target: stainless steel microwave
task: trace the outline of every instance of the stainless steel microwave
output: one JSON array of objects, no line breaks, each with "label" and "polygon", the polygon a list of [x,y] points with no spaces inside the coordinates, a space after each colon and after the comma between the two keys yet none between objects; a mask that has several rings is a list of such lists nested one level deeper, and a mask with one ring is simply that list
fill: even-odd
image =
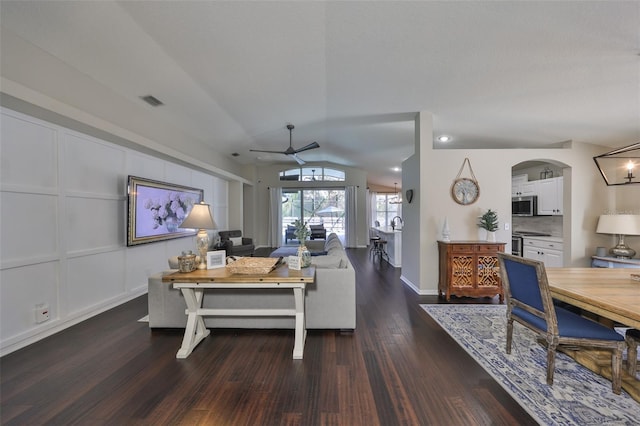
[{"label": "stainless steel microwave", "polygon": [[523,196],[521,197],[512,197],[512,216],[537,216],[537,196]]}]

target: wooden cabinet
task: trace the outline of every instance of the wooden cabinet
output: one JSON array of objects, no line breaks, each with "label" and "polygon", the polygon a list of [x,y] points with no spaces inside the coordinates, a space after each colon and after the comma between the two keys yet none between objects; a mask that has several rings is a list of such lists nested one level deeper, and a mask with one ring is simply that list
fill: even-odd
[{"label": "wooden cabinet", "polygon": [[440,297],[444,296],[448,302],[450,295],[476,297],[491,297],[498,295],[501,304],[503,301],[503,291],[498,269],[498,263],[497,252],[504,252],[505,243],[496,243],[480,241],[438,241],[439,255],[439,283],[438,288]]},{"label": "wooden cabinet", "polygon": [[563,215],[563,177],[546,179],[537,181],[538,203],[537,202],[538,210],[538,215]]},{"label": "wooden cabinet", "polygon": [[563,267],[563,244],[560,242],[547,239],[537,238],[531,238],[525,237],[523,240],[523,257],[544,262],[546,267]]},{"label": "wooden cabinet", "polygon": [[537,188],[536,181],[528,181],[528,177],[525,173],[525,175],[518,175],[512,177],[512,197],[525,196],[537,195]]}]

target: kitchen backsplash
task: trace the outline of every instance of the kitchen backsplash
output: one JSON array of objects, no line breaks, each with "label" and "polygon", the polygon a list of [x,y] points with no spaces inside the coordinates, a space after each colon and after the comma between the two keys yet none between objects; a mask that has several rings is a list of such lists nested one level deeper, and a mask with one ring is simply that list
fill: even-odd
[{"label": "kitchen backsplash", "polygon": [[561,237],[563,236],[563,224],[562,226],[563,216],[540,216],[526,217],[512,216],[512,231],[532,231],[551,234],[552,236]]}]

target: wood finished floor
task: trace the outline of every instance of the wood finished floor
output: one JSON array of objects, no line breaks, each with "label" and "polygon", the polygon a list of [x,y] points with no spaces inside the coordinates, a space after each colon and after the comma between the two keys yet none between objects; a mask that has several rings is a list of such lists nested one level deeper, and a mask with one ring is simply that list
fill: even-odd
[{"label": "wood finished floor", "polygon": [[[179,360],[174,357],[182,339],[182,330],[152,330],[137,320],[147,314],[146,295],[0,359],[1,394],[0,423],[7,425],[383,425],[522,425],[537,424],[504,390],[419,307],[419,303],[443,303],[434,296],[418,296],[399,280],[400,270],[370,262],[367,249],[349,249],[348,254],[356,270],[357,282],[357,330],[353,333],[313,330],[308,331],[303,360],[292,360],[293,330],[214,330],[187,359]],[[459,299],[458,303],[496,303],[488,299]]]}]

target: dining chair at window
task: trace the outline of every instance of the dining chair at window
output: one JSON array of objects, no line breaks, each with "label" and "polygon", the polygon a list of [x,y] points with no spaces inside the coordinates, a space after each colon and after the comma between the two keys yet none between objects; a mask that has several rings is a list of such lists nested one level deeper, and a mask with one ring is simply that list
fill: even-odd
[{"label": "dining chair at window", "polygon": [[551,296],[545,268],[542,262],[498,252],[501,274],[507,307],[507,322],[506,353],[511,354],[514,321],[534,331],[538,339],[543,341],[547,349],[547,385],[553,385],[556,349],[560,346],[606,349],[612,352],[611,370],[612,374],[612,389],[615,394],[621,394],[622,355],[626,345],[623,337],[614,330],[555,305]]}]

